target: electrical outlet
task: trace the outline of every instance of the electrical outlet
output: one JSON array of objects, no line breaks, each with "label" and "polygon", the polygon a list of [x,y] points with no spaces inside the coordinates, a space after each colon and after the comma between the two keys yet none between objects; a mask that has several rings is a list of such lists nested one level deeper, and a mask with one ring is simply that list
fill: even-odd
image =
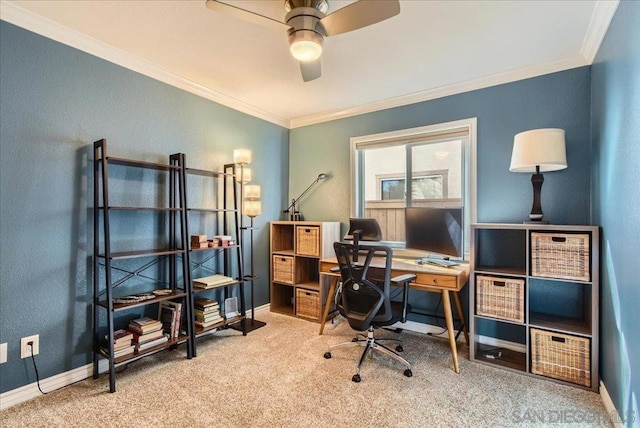
[{"label": "electrical outlet", "polygon": [[4,343],[0,344],[0,364],[8,362],[7,361],[7,343]]},{"label": "electrical outlet", "polygon": [[[39,351],[39,335],[32,335],[34,336],[29,336],[21,339],[21,359],[31,357],[31,355],[38,355]],[[31,341],[33,345],[28,345]]]}]

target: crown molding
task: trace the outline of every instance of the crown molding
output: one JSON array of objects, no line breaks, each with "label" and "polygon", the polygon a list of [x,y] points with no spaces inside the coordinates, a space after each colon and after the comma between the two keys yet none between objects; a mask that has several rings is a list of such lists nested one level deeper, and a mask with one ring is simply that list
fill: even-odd
[{"label": "crown molding", "polygon": [[613,17],[619,4],[619,0],[600,0],[596,2],[583,42],[580,52],[586,59],[590,65],[593,63]]},{"label": "crown molding", "polygon": [[439,87],[431,89],[362,105],[346,109],[295,118],[290,121],[291,129],[349,117],[417,103],[485,88],[543,75],[588,65],[587,60],[581,55],[577,55],[571,58],[545,63],[528,66],[472,80]]},{"label": "crown molding", "polygon": [[177,75],[134,55],[93,38],[29,11],[11,2],[1,1],[0,19],[38,34],[144,75],[246,114],[275,124],[287,128],[291,125],[289,120],[261,109]]}]

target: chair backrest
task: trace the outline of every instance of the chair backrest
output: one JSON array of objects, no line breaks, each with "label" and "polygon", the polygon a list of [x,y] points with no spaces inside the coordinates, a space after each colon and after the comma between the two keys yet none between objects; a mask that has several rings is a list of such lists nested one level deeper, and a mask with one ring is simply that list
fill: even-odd
[{"label": "chair backrest", "polygon": [[[347,243],[335,242],[334,247],[340,271],[342,283],[342,291],[337,303],[338,309],[354,330],[363,331],[368,329],[372,322],[378,323],[391,320],[392,316],[390,295],[391,277],[392,250],[388,247],[382,246],[355,245]],[[354,262],[354,255],[360,253],[359,262]],[[371,266],[374,259],[376,267]]]}]

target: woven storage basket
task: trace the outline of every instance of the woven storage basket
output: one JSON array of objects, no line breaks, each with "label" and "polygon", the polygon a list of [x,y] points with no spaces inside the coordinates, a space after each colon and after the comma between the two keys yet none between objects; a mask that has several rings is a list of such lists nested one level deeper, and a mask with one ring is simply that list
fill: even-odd
[{"label": "woven storage basket", "polygon": [[296,314],[297,316],[315,320],[319,320],[320,316],[320,304],[319,293],[315,291],[296,288]]},{"label": "woven storage basket", "polygon": [[319,227],[296,226],[296,254],[318,257],[320,256],[319,235]]},{"label": "woven storage basket", "polygon": [[524,279],[518,279],[494,277],[477,275],[476,278],[476,314],[490,317],[524,323]]},{"label": "woven storage basket", "polygon": [[531,328],[531,372],[537,374],[589,387],[591,386],[590,360],[590,339]]},{"label": "woven storage basket", "polygon": [[279,282],[289,284],[294,284],[294,258],[290,256],[273,255],[273,282]]},{"label": "woven storage basket", "polygon": [[532,231],[531,236],[531,276],[565,279],[590,282],[590,249],[589,234],[540,233]]}]

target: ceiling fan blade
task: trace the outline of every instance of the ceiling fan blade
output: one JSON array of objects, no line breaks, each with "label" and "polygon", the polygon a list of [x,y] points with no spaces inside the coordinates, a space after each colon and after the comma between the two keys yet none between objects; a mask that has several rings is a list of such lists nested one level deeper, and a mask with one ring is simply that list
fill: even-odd
[{"label": "ceiling fan blade", "polygon": [[360,0],[324,17],[320,21],[325,31],[327,36],[331,36],[344,33],[368,26],[385,20],[399,14],[400,10],[399,0]]},{"label": "ceiling fan blade", "polygon": [[211,10],[233,16],[242,20],[266,27],[278,30],[288,30],[290,26],[281,22],[249,11],[232,5],[215,0],[206,0],[206,7]]},{"label": "ceiling fan blade", "polygon": [[311,62],[300,62],[301,73],[303,78],[303,81],[306,82],[314,80],[321,76],[321,62],[320,58],[315,61]]}]

